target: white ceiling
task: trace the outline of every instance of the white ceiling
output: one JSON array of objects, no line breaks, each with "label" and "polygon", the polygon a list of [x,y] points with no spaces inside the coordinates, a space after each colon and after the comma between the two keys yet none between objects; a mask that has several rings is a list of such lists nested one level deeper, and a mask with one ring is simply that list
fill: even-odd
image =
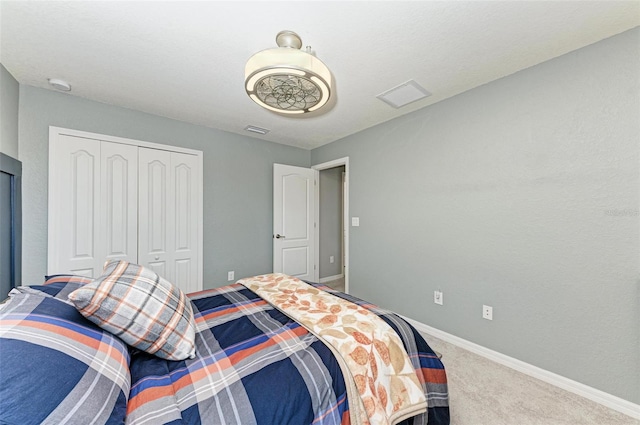
[{"label": "white ceiling", "polygon": [[[293,2],[271,1],[130,2],[100,1],[45,2],[0,1],[0,61],[21,84],[48,88],[47,78],[62,78],[73,86],[72,95],[275,142],[311,149],[354,133],[640,25],[640,1],[440,1],[297,1]],[[243,89],[244,67],[248,57],[261,50],[276,47],[275,36],[280,30],[295,30],[331,70],[336,84],[332,108],[323,114],[300,118],[284,117],[263,109],[248,98]],[[375,96],[412,78],[434,95],[399,109],[393,109]],[[271,129],[265,137],[244,131],[247,124]]]}]

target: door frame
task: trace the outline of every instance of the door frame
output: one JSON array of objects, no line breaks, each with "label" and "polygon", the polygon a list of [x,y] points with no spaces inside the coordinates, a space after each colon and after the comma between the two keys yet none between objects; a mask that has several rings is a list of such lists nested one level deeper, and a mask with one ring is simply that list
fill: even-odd
[{"label": "door frame", "polygon": [[[349,223],[348,219],[349,215],[349,188],[350,180],[349,175],[350,171],[349,164],[349,157],[341,158],[315,165],[310,167],[318,173],[323,170],[344,166],[345,168],[345,181],[343,197],[343,220],[344,232],[343,236],[344,250],[344,265],[345,293],[349,293]],[[319,224],[315,229],[314,241],[315,245],[315,263],[320,265],[319,252]],[[320,202],[319,195],[319,186],[315,191],[316,202],[315,211],[316,223],[319,223],[319,206]]]},{"label": "door frame", "polygon": [[[0,199],[0,202],[8,202],[10,205],[10,215],[9,219],[10,225],[10,252],[2,254],[8,255],[10,260],[9,283],[12,288],[22,285],[22,181],[22,162],[10,156],[0,152],[0,173],[8,175],[10,180],[10,199]],[[8,294],[0,294],[0,298],[4,299]]]}]

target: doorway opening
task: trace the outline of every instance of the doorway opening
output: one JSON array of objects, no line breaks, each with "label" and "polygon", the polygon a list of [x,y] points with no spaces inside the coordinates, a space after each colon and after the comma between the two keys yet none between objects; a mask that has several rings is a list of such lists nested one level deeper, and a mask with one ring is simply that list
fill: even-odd
[{"label": "doorway opening", "polygon": [[316,262],[319,268],[319,283],[325,283],[335,282],[338,286],[343,282],[343,287],[336,288],[347,293],[349,292],[349,228],[348,224],[349,210],[349,158],[345,157],[313,166],[312,169],[317,170],[319,175],[318,182],[318,189],[316,193],[316,213],[317,221],[315,243]]}]

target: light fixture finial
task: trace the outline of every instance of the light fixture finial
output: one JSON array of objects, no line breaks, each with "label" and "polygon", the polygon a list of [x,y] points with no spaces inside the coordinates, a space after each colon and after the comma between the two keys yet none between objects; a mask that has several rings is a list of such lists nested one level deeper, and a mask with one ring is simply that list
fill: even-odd
[{"label": "light fixture finial", "polygon": [[301,39],[298,34],[292,31],[285,30],[278,33],[276,37],[276,44],[280,47],[299,49],[302,47],[302,43]]}]

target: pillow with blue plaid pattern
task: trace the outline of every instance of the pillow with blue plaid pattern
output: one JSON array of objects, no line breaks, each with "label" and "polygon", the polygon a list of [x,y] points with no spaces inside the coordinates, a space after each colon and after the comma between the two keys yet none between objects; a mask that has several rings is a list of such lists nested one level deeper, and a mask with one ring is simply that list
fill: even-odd
[{"label": "pillow with blue plaid pattern", "polygon": [[110,261],[105,266],[103,275],[69,294],[69,298],[83,316],[104,329],[119,337],[130,346],[168,360],[182,360],[195,357],[195,324],[191,302],[181,290],[151,270],[142,266],[124,261]]}]

